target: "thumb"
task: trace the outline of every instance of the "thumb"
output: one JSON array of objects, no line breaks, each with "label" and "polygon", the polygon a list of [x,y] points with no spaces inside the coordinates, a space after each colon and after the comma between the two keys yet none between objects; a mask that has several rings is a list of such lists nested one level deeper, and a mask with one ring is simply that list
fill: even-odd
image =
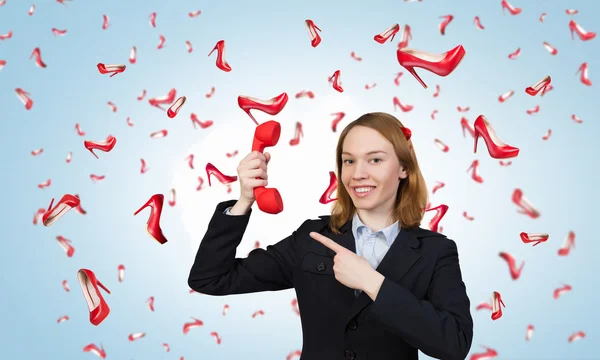
[{"label": "thumb", "polygon": [[266,163],[268,164],[270,160],[271,156],[270,153],[266,152],[264,154],[266,158]]}]

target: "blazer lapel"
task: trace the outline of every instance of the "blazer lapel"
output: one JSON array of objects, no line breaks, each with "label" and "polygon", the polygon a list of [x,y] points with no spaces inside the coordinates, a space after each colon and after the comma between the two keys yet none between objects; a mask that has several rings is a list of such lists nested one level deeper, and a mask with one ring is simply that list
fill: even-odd
[{"label": "blazer lapel", "polygon": [[[415,233],[409,230],[402,229],[379,265],[376,270],[388,279],[395,282],[399,282],[402,278],[409,270],[421,257],[417,250],[420,246],[420,242]],[[348,321],[355,317],[359,313],[368,305],[374,301],[363,291],[356,299],[353,305],[349,316]],[[353,239],[352,233],[350,236]]]}]

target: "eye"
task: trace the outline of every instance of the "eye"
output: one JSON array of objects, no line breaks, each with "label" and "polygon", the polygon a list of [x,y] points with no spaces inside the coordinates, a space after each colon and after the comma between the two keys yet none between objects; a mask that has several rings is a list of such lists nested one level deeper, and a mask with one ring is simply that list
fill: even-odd
[{"label": "eye", "polygon": [[349,159],[345,159],[344,161],[343,159],[343,163],[346,163],[346,161],[353,161]]},{"label": "eye", "polygon": [[371,160],[377,160],[381,161],[381,159],[379,158],[374,158]]}]

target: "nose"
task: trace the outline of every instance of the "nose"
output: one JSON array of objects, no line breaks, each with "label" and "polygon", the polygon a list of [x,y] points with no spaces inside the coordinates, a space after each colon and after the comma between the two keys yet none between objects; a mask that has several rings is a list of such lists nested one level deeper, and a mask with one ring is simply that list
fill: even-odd
[{"label": "nose", "polygon": [[366,164],[360,161],[358,161],[354,167],[353,173],[352,175],[352,179],[355,180],[363,179],[368,177],[368,174],[366,170]]}]

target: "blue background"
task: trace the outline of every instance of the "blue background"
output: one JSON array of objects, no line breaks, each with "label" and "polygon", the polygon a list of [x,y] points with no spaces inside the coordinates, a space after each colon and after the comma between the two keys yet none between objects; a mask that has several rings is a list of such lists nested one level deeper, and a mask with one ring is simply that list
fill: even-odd
[{"label": "blue background", "polygon": [[[598,240],[593,229],[598,205],[598,98],[599,38],[585,42],[570,38],[568,23],[573,18],[588,31],[597,31],[598,5],[592,1],[511,1],[524,12],[516,16],[502,13],[500,1],[349,2],[308,0],[293,2],[104,1],[38,2],[33,17],[27,14],[30,2],[10,0],[0,8],[0,35],[12,30],[14,37],[0,42],[0,58],[8,62],[0,72],[1,188],[5,189],[1,221],[4,234],[0,281],[2,322],[0,344],[4,358],[92,359],[82,348],[89,343],[103,344],[109,359],[238,359],[281,359],[302,346],[300,319],[291,309],[294,290],[219,297],[188,293],[187,279],[198,245],[218,202],[238,197],[238,182],[229,194],[217,181],[196,192],[197,176],[205,178],[204,165],[209,161],[230,175],[250,149],[254,124],[236,104],[238,94],[267,99],[286,91],[291,97],[286,109],[275,117],[254,113],[260,122],[274,118],[282,124],[282,141],[271,151],[270,184],[278,184],[287,208],[275,218],[255,210],[237,255],[244,258],[259,239],[263,248],[287,236],[306,219],[329,213],[330,206],[317,203],[334,168],[334,145],[343,126],[367,111],[390,111],[413,131],[413,143],[430,190],[440,180],[447,186],[431,197],[432,205],[447,204],[451,208],[441,223],[444,233],[457,242],[464,279],[472,303],[475,326],[471,354],[483,351],[478,345],[492,347],[505,359],[597,359],[598,314],[597,307]],[[411,25],[413,37],[408,46],[439,54],[461,43],[468,53],[454,73],[444,79],[417,69],[429,88],[424,90],[395,60],[402,29],[392,43],[377,44],[372,37],[395,23]],[[471,137],[463,138],[459,123],[463,115],[473,122],[478,114],[485,114],[502,140],[522,150],[508,168],[489,157],[482,141],[475,155]],[[78,268],[91,268],[113,294],[104,296],[112,312],[100,326],[93,327],[76,277]],[[154,193],[167,193],[177,188],[177,206],[164,208],[162,226],[169,242],[161,247],[143,229],[149,211],[131,216]],[[73,210],[50,227],[32,226],[32,213],[66,193],[79,194],[87,216]],[[148,104],[147,98],[165,95],[173,87],[188,100],[175,120]],[[506,305],[503,318],[492,322],[489,311],[475,311],[476,304],[489,299],[493,291],[500,291]],[[83,146],[83,140],[103,140],[109,133],[119,139],[114,150],[95,159]],[[510,195],[518,187],[542,214],[537,220],[517,213]],[[520,279],[513,281],[498,252],[507,251],[526,263]],[[216,54],[206,56],[220,39],[226,40],[226,59],[234,70],[227,74],[215,67]],[[555,89],[541,97],[529,97],[523,90],[549,74]],[[519,241],[520,231],[550,233],[549,241],[534,248]],[[303,20],[311,19],[321,28],[322,44],[312,49]],[[127,64],[127,71],[111,78],[98,74],[96,63]],[[556,254],[570,230],[576,232],[576,246],[566,258]],[[72,240],[76,251],[69,259],[54,240],[58,234]],[[326,79],[340,68],[345,92],[333,91]],[[194,129],[189,118],[191,112],[216,123],[208,129]],[[15,95],[15,87],[28,91],[35,103],[28,112]],[[303,122],[305,136],[297,147],[289,147],[296,121]],[[586,61],[593,86],[583,86],[575,72]],[[392,96],[416,107],[411,113],[393,112]],[[478,158],[483,184],[474,183],[466,169]],[[347,112],[336,133],[330,132],[331,112]],[[181,328],[194,316],[205,324],[184,336]],[[39,46],[47,68],[38,68],[29,56]],[[554,301],[552,291],[566,282],[574,290]],[[437,26],[448,13],[455,16],[442,37]],[[587,338],[568,344],[568,336],[581,329]],[[293,98],[301,90],[314,90],[316,99]],[[168,128],[167,138],[151,139],[149,133]],[[531,342],[524,341],[527,324],[536,326]],[[117,265],[126,265],[124,283],[117,281]],[[552,57],[541,44],[546,40],[559,50]],[[128,334],[146,331],[146,337],[129,343]],[[444,154],[433,142],[439,137],[451,150]],[[195,170],[189,168],[184,159],[191,152],[195,153]],[[516,94],[503,104],[497,96],[514,89]],[[137,46],[137,64],[128,64],[129,51]],[[150,171],[140,175],[140,157],[146,159]],[[51,28],[68,29],[66,36],[54,37]],[[106,180],[93,184],[89,174],[106,175]],[[102,14],[109,15],[111,26],[102,31]],[[224,341],[218,346],[209,332],[218,331]],[[167,38],[164,49],[156,49],[160,33]],[[150,27],[149,14],[157,12],[157,28]],[[540,112],[530,117],[524,111],[540,104]],[[399,71],[405,72],[398,88],[392,80]],[[50,177],[53,185],[43,190],[36,187]],[[155,297],[155,313],[144,302],[151,296]],[[77,136],[74,124],[79,122],[87,136]],[[486,29],[478,30],[472,22],[477,15]],[[520,47],[521,55],[514,61],[506,57]],[[240,154],[230,160],[223,155],[238,148]],[[432,97],[436,83],[442,87],[439,98]],[[72,291],[65,292],[60,283],[66,278]],[[144,88],[149,93],[143,101],[135,100]],[[195,51],[188,55],[185,40],[192,42]],[[462,217],[463,210],[476,218],[471,223]],[[351,50],[364,58],[360,63],[350,57]],[[40,147],[45,151],[35,158],[29,152]],[[579,10],[578,15],[566,15],[565,7]],[[265,316],[250,317],[258,308],[265,310]],[[119,107],[114,114],[106,104],[109,100]],[[187,12],[201,10],[202,15],[191,19]],[[204,95],[215,85],[215,95],[208,100]],[[468,113],[458,113],[456,106],[471,107]],[[55,323],[61,315],[69,315],[70,321]],[[549,141],[541,140],[548,129],[553,129]],[[580,125],[570,119],[573,113],[584,121]],[[71,150],[74,160],[68,165],[64,159]],[[221,313],[225,303],[231,307],[226,317]],[[378,86],[366,91],[364,85],[375,82]],[[434,121],[429,117],[434,108],[439,111]],[[542,12],[548,13],[543,24],[538,19]],[[160,344],[170,343],[169,354]],[[136,126],[126,126],[127,116]]]}]

